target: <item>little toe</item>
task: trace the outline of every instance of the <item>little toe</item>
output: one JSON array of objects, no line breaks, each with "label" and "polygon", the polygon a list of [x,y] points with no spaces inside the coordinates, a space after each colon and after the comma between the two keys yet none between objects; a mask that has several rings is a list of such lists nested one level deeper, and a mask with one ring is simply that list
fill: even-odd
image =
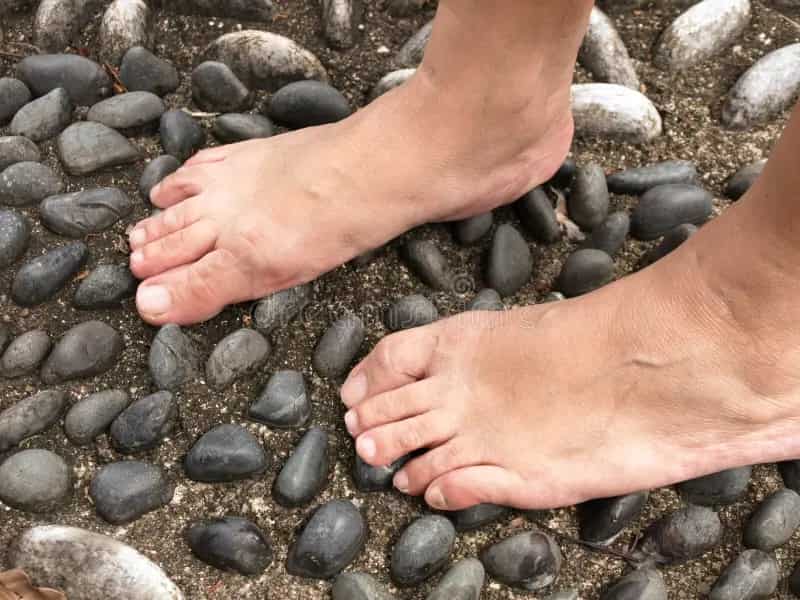
[{"label": "little toe", "polygon": [[191,166],[183,166],[179,169],[165,178],[151,189],[150,196],[151,203],[155,206],[164,209],[197,195],[201,194],[208,185],[211,178],[210,171],[214,163]]},{"label": "little toe", "polygon": [[190,263],[213,250],[217,237],[217,226],[212,220],[202,219],[182,229],[164,236],[134,251],[130,257],[130,269],[140,279],[145,279],[159,274],[176,267]]},{"label": "little toe", "polygon": [[428,412],[437,406],[438,391],[430,380],[423,380],[400,388],[371,397],[350,409],[345,416],[345,423],[350,434],[355,437],[364,432],[380,426],[410,418]]},{"label": "little toe", "polygon": [[481,464],[482,456],[477,450],[474,443],[462,437],[456,437],[445,444],[428,451],[406,464],[394,477],[394,486],[403,493],[414,496],[422,495],[434,480],[452,471]]},{"label": "little toe", "polygon": [[533,486],[525,482],[519,475],[502,467],[485,465],[468,467],[451,471],[443,475],[432,482],[425,493],[425,499],[429,506],[437,510],[455,511],[465,509],[483,503],[488,503],[513,507],[536,508],[548,508],[532,490]]}]

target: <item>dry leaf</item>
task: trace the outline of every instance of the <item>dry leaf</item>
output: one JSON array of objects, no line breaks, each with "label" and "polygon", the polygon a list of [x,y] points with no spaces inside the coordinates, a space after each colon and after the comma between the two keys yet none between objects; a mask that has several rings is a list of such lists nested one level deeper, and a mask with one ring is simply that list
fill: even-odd
[{"label": "dry leaf", "polygon": [[0,572],[0,600],[68,600],[62,592],[48,588],[38,588],[33,585],[28,575],[20,569],[9,570],[11,571]]},{"label": "dry leaf", "polygon": [[566,235],[568,240],[573,241],[584,241],[586,238],[579,226],[572,221],[568,216],[567,209],[566,197],[561,191],[551,188],[551,191],[557,196],[556,213],[557,221],[561,226]]}]

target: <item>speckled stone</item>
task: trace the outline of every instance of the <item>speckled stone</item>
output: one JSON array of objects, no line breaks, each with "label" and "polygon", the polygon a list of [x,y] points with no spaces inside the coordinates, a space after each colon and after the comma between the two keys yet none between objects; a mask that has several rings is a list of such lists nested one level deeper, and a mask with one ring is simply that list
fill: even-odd
[{"label": "speckled stone", "polygon": [[37,203],[50,196],[61,193],[64,189],[64,182],[48,167],[36,162],[19,162],[9,167],[0,173],[0,204],[17,207],[30,206]]},{"label": "speckled stone", "polygon": [[122,525],[136,520],[144,515],[170,503],[174,493],[174,486],[170,483],[162,469],[156,465],[135,461],[124,461],[108,464],[101,468],[93,478],[89,488],[89,494],[99,515],[105,520],[115,525]]},{"label": "speckled stone", "polygon": [[145,91],[132,91],[111,97],[92,106],[86,117],[89,121],[98,122],[113,129],[126,130],[140,127],[157,122],[166,110],[166,106],[161,98],[155,94]]},{"label": "speckled stone", "polygon": [[37,162],[41,159],[41,154],[36,144],[28,138],[21,136],[5,136],[0,138],[0,172],[14,164],[22,162]]},{"label": "speckled stone", "polygon": [[762,600],[772,597],[778,587],[780,576],[778,564],[770,555],[758,550],[746,550],[740,554],[725,570],[714,585],[709,596],[709,600]]},{"label": "speckled stone", "polygon": [[34,373],[47,356],[52,347],[52,342],[48,333],[43,330],[31,330],[14,339],[2,355],[0,359],[0,376],[8,378],[17,377]]},{"label": "speckled stone", "polygon": [[23,82],[18,79],[10,77],[2,77],[0,80],[0,124],[4,124],[14,116],[16,112],[31,100],[31,92]]},{"label": "speckled stone", "polygon": [[99,123],[88,121],[74,123],[66,128],[57,139],[57,149],[59,157],[67,172],[73,175],[86,175],[113,167],[128,164],[139,160],[140,156],[139,150],[117,131]]},{"label": "speckled stone", "polygon": [[26,217],[14,211],[6,210],[0,210],[0,269],[5,269],[17,261],[24,254],[28,247],[31,233],[31,228],[30,223]]},{"label": "speckled stone", "polygon": [[718,546],[721,542],[723,529],[717,513],[706,507],[690,505],[664,516],[649,527],[639,545],[638,551],[642,556],[650,558],[661,564],[675,564],[700,557],[708,551]]},{"label": "speckled stone", "polygon": [[200,357],[193,343],[178,325],[168,324],[161,328],[152,343],[149,356],[149,371],[158,389],[174,391],[200,375]]},{"label": "speckled stone", "polygon": [[12,448],[24,440],[45,430],[57,422],[65,407],[66,401],[66,396],[64,392],[56,390],[50,390],[41,392],[20,401],[0,413],[0,452],[4,452]]},{"label": "speckled stone", "polygon": [[210,386],[218,390],[222,390],[233,384],[237,379],[253,373],[262,367],[269,356],[271,349],[269,341],[260,333],[252,329],[242,328],[228,335],[219,342],[212,352],[206,364],[206,378]]},{"label": "speckled stone", "polygon": [[139,282],[133,275],[127,265],[116,265],[108,264],[97,266],[79,285],[73,300],[73,304],[76,308],[84,310],[92,310],[112,308],[118,308],[124,300],[134,296]]},{"label": "speckled stone", "polygon": [[62,88],[57,88],[47,94],[23,106],[15,115],[9,127],[9,132],[13,135],[24,136],[35,142],[41,142],[53,138],[68,126],[72,119],[73,105],[66,90]]},{"label": "speckled stone", "polygon": [[404,530],[392,551],[390,573],[395,584],[405,587],[418,585],[445,567],[455,543],[456,532],[452,523],[445,517],[438,515],[427,515],[414,521]]},{"label": "speckled stone", "polygon": [[66,501],[72,490],[71,471],[64,459],[51,451],[40,449],[31,449],[21,451],[11,456],[0,465],[0,501],[10,506],[27,512],[42,513],[50,513]]},{"label": "speckled stone", "polygon": [[42,381],[48,384],[60,383],[80,378],[90,377],[104,373],[112,368],[120,357],[124,346],[122,337],[115,329],[100,321],[88,321],[75,326],[66,332],[56,344],[43,366],[41,373]]},{"label": "speckled stone", "polygon": [[158,446],[166,436],[170,434],[174,427],[178,412],[177,405],[171,393],[162,391],[137,400],[131,404],[112,422],[110,430],[111,441],[117,450],[125,454],[131,454],[152,449]]},{"label": "speckled stone", "polygon": [[800,525],[800,495],[789,489],[780,489],[765,499],[755,510],[745,526],[743,533],[743,542],[746,548],[752,548],[768,552],[786,544]]}]

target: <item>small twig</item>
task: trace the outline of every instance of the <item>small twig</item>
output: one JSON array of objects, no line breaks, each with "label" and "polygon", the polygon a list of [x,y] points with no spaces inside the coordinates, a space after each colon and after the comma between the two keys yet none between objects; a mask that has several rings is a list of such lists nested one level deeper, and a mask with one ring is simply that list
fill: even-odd
[{"label": "small twig", "polygon": [[219,116],[223,113],[215,112],[203,112],[191,111],[186,108],[182,108],[183,112],[195,118],[214,118]]},{"label": "small twig", "polygon": [[8,41],[7,44],[21,47],[32,51],[37,54],[42,54],[42,50],[37,46],[26,42],[22,42]]},{"label": "small twig", "polygon": [[616,550],[605,546],[576,538],[560,532],[538,522],[535,523],[538,527],[554,537],[568,543],[584,547],[594,551],[600,553],[624,560],[630,564],[635,564],[637,561],[630,553]]},{"label": "small twig", "polygon": [[0,57],[5,58],[16,60],[17,59],[22,59],[26,58],[26,56],[20,54],[8,52],[0,51]]}]

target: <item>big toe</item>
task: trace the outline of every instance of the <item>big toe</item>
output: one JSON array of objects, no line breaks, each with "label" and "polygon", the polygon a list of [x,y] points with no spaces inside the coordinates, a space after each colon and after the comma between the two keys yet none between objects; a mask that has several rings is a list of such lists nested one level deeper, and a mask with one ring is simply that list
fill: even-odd
[{"label": "big toe", "polygon": [[498,466],[482,465],[453,470],[443,475],[432,482],[425,493],[425,501],[433,508],[439,510],[454,511],[461,510],[485,503],[524,508],[549,508],[543,495],[539,494],[533,485],[526,483],[522,477],[512,471]]}]

